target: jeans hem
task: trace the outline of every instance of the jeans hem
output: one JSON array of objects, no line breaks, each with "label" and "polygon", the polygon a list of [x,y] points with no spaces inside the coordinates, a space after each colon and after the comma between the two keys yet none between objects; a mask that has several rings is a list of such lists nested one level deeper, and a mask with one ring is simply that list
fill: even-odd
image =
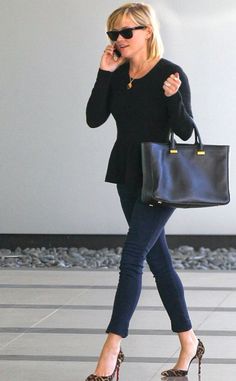
[{"label": "jeans hem", "polygon": [[176,333],[179,333],[188,331],[192,329],[192,325],[190,323],[190,325],[184,328],[173,328],[172,326],[172,331]]},{"label": "jeans hem", "polygon": [[104,332],[108,333],[112,333],[120,336],[123,338],[126,338],[128,336],[128,332],[124,333],[120,331],[115,329],[109,329],[111,328],[105,330],[107,331]]}]

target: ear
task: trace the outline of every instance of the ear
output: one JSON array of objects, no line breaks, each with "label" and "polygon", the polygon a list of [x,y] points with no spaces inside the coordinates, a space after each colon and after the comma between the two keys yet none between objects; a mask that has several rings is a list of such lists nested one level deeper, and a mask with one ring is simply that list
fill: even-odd
[{"label": "ear", "polygon": [[146,33],[145,38],[147,40],[151,37],[153,33],[152,28],[150,25],[148,25],[145,30]]}]

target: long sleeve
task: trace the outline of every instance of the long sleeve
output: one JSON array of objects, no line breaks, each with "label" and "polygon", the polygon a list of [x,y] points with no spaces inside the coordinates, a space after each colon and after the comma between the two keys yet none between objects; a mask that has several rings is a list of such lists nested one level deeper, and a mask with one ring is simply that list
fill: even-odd
[{"label": "long sleeve", "polygon": [[171,130],[183,140],[187,140],[192,135],[193,129],[195,125],[193,118],[191,106],[191,96],[189,84],[188,79],[186,75],[182,69],[178,67],[178,71],[180,75],[181,85],[177,93],[169,97],[166,97],[166,99],[168,110],[168,126],[170,130]]},{"label": "long sleeve", "polygon": [[112,74],[112,72],[99,69],[96,81],[87,104],[86,111],[86,120],[89,127],[94,128],[101,126],[107,119],[110,115],[109,102],[109,98],[110,85]]},{"label": "long sleeve", "polygon": [[[128,91],[127,86],[129,79],[129,61],[122,64],[113,72],[99,69],[96,80],[89,99],[86,110],[87,124],[93,128],[98,127],[105,123],[111,113],[116,123],[117,136],[111,151],[108,163],[105,179],[106,182],[126,184],[135,188],[142,184],[141,142],[146,141],[150,141],[164,143],[168,141],[170,129],[178,136],[186,141],[191,135],[195,125],[193,120],[190,97],[190,91],[187,77],[180,66],[162,57],[158,62],[147,74],[140,78],[134,80],[132,88]],[[170,97],[166,97],[163,92],[163,83],[171,74],[176,72],[180,73],[181,85],[177,93]]]}]

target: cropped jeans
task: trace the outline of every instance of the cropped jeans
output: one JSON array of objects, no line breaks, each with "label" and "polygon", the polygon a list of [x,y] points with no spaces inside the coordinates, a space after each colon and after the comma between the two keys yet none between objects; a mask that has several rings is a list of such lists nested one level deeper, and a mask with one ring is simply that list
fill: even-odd
[{"label": "cropped jeans", "polygon": [[124,184],[117,184],[117,190],[119,195],[122,208],[129,226],[129,228],[123,248],[119,270],[119,280],[116,292],[111,319],[105,333],[112,332],[124,338],[128,336],[129,323],[137,305],[140,296],[142,285],[142,275],[144,262],[145,258],[155,279],[156,286],[163,304],[169,316],[171,324],[171,328],[173,332],[181,332],[190,330],[192,327],[185,300],[183,286],[179,277],[173,267],[165,236],[164,226],[174,211],[174,208],[161,205],[153,207],[142,202],[141,197],[141,189],[132,190]]}]

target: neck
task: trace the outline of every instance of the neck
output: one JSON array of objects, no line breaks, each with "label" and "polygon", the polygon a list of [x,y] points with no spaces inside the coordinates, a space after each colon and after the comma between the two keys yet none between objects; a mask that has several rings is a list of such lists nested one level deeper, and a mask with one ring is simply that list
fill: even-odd
[{"label": "neck", "polygon": [[134,72],[134,73],[141,69],[143,65],[147,60],[147,54],[146,50],[145,52],[141,51],[143,52],[138,53],[133,57],[132,57],[129,59],[130,71]]}]

